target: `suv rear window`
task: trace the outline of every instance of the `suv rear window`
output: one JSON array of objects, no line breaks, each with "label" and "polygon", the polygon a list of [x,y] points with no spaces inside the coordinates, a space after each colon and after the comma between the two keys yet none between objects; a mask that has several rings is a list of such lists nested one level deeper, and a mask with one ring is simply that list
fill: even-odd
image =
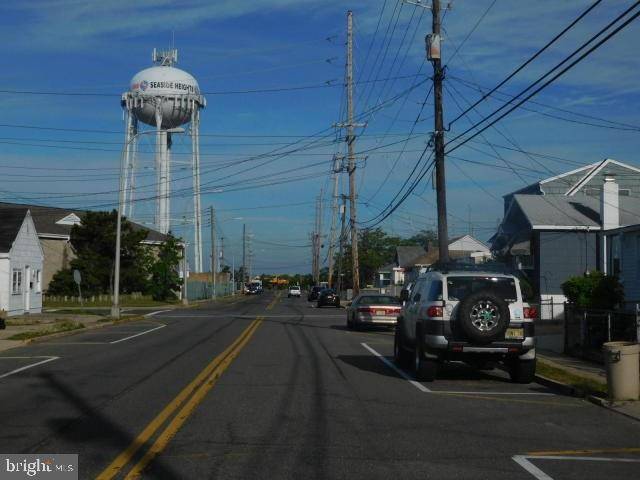
[{"label": "suv rear window", "polygon": [[400,302],[398,298],[391,296],[363,296],[358,302],[359,305],[400,305]]},{"label": "suv rear window", "polygon": [[490,290],[509,303],[517,302],[517,294],[514,280],[512,278],[496,277],[462,276],[455,276],[447,278],[447,291],[448,299],[454,301],[458,301],[462,300],[472,293],[482,290]]}]

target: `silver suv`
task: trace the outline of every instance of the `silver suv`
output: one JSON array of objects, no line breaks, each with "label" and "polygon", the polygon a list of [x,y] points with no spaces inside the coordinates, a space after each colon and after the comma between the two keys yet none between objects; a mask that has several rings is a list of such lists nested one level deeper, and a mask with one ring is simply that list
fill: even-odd
[{"label": "silver suv", "polygon": [[436,377],[438,365],[445,361],[463,361],[481,369],[498,361],[505,364],[513,381],[519,383],[530,383],[534,380],[536,360],[533,319],[538,315],[536,309],[523,302],[520,280],[515,275],[486,271],[450,270],[442,269],[424,273],[415,283],[399,317],[394,340],[394,358],[401,367],[414,367],[418,380],[433,381]]}]

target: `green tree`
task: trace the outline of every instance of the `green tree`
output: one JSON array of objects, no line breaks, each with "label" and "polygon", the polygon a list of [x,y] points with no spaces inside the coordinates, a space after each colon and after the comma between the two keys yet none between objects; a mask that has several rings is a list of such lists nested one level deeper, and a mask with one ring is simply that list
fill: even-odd
[{"label": "green tree", "polygon": [[595,271],[583,276],[578,276],[572,277],[562,284],[562,289],[569,302],[583,308],[609,309],[613,309],[624,301],[624,290],[617,277],[606,275],[599,271]]},{"label": "green tree", "polygon": [[176,300],[176,294],[183,282],[179,275],[178,271],[179,263],[182,258],[182,250],[176,238],[169,234],[167,239],[160,247],[156,261],[151,265],[151,293],[154,300],[161,301]]},{"label": "green tree", "polygon": [[[111,293],[113,283],[117,212],[115,210],[111,212],[87,212],[83,217],[81,224],[73,226],[70,233],[70,244],[76,257],[70,263],[69,268],[61,270],[55,274],[48,288],[48,293],[58,295],[75,295],[78,287],[73,283],[72,272],[75,268],[81,272],[83,293],[89,295]],[[149,285],[148,280],[149,276],[150,252],[140,243],[147,237],[147,230],[135,227],[125,219],[121,224],[120,287],[122,293],[139,292],[147,292]]]}]

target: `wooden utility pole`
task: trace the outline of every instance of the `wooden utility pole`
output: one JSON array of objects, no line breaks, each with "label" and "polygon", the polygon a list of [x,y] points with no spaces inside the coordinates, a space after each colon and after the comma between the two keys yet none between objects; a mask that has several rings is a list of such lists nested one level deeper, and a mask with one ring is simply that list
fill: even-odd
[{"label": "wooden utility pole", "polygon": [[341,211],[341,227],[339,241],[339,257],[338,270],[337,291],[339,295],[341,293],[342,285],[342,274],[344,241],[346,234],[345,228],[346,214],[346,205],[347,195],[341,195],[342,200]]},{"label": "wooden utility pole", "polygon": [[447,213],[446,199],[445,164],[445,155],[442,87],[444,75],[441,62],[441,20],[440,15],[441,9],[440,0],[432,0],[432,35],[428,37],[427,48],[427,54],[433,65],[434,117],[435,122],[434,135],[437,210],[438,226],[439,260],[444,263],[449,262]]},{"label": "wooden utility pole", "polygon": [[216,254],[216,239],[215,216],[215,212],[213,206],[210,206],[211,237],[211,265],[212,287],[212,298],[215,299],[216,297],[216,273],[217,269]]},{"label": "wooden utility pole", "polygon": [[246,228],[246,224],[243,224],[243,242],[242,265],[242,276],[241,280],[243,285],[243,287],[246,282],[247,270],[246,256],[247,250],[246,239],[247,241]]},{"label": "wooden utility pole", "polygon": [[334,257],[336,238],[336,227],[338,211],[338,198],[339,174],[341,171],[341,158],[334,155],[333,176],[332,212],[331,219],[331,224],[328,257],[328,284],[329,288],[333,287]]},{"label": "wooden utility pole", "polygon": [[350,208],[351,245],[352,253],[352,271],[353,293],[354,296],[358,294],[360,289],[359,272],[358,241],[356,205],[356,198],[355,171],[356,167],[355,160],[355,137],[353,85],[353,11],[347,11],[347,102],[348,110],[347,129],[348,159],[349,190]]}]

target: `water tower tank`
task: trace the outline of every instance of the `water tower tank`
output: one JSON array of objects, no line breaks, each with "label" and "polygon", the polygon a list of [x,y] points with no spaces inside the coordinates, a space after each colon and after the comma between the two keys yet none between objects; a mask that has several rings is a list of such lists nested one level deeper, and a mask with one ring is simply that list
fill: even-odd
[{"label": "water tower tank", "polygon": [[188,97],[200,95],[198,83],[192,75],[180,69],[170,66],[155,66],[141,71],[134,76],[130,83],[130,93],[144,100],[131,109],[140,122],[156,127],[156,104],[162,111],[161,129],[174,128],[189,122],[191,118],[191,114],[194,109]]}]

